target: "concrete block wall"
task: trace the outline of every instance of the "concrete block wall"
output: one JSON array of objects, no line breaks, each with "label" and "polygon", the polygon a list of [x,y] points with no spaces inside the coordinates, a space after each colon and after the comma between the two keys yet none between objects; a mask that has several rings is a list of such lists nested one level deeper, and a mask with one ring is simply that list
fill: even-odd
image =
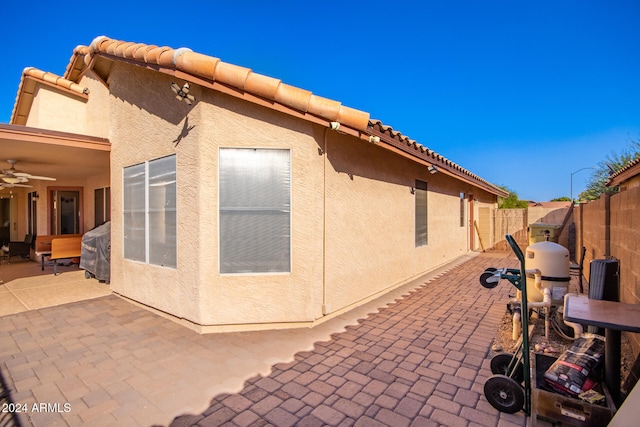
[{"label": "concrete block wall", "polygon": [[[620,260],[620,301],[632,304],[640,304],[640,236],[640,186],[609,196],[604,195],[598,200],[580,205],[573,214],[577,232],[576,245],[577,252],[583,245],[586,249],[584,276],[589,280],[589,267],[591,260],[612,257]],[[634,349],[635,354],[640,354],[640,334],[634,334],[628,333],[627,335]]]}]

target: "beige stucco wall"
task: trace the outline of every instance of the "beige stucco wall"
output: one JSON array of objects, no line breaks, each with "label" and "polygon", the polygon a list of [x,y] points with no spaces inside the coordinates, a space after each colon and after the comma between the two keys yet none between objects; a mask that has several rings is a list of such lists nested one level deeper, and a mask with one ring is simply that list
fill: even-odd
[{"label": "beige stucco wall", "polygon": [[[171,78],[143,70],[127,70],[124,75],[116,68],[110,79],[114,93],[111,121],[117,123],[110,137],[112,144],[112,289],[132,299],[199,324],[233,324],[312,320],[319,314],[317,283],[321,282],[321,213],[317,191],[322,163],[310,124],[212,92],[192,91],[199,101],[192,109],[175,99],[170,89]],[[217,160],[219,147],[287,148],[291,150],[293,175],[292,194],[293,269],[290,274],[224,276],[218,273],[218,233]],[[122,198],[122,167],[172,154],[177,155],[178,267],[174,269],[133,262],[122,259]],[[187,121],[192,130],[175,144]],[[238,116],[237,110],[245,108],[247,116]]]},{"label": "beige stucco wall", "polygon": [[[109,108],[111,152],[112,212],[111,286],[114,291],[131,299],[199,325],[228,328],[289,326],[314,322],[325,314],[335,313],[400,284],[466,253],[469,249],[469,226],[460,227],[460,192],[474,194],[475,219],[481,206],[495,208],[495,197],[441,173],[431,175],[418,164],[385,149],[290,116],[227,95],[191,86],[197,102],[191,107],[177,101],[170,90],[171,76],[115,63],[109,79],[112,96]],[[292,271],[286,274],[220,275],[218,267],[218,156],[220,147],[277,148],[290,150],[292,161]],[[178,264],[176,269],[155,266],[123,259],[122,196],[122,172],[124,167],[165,156],[176,153],[177,166]],[[414,195],[410,192],[417,178],[428,182],[428,245],[416,249],[414,239]]]},{"label": "beige stucco wall", "polygon": [[26,126],[48,129],[52,129],[65,132],[84,133],[84,126],[86,122],[85,115],[86,109],[82,102],[78,102],[79,97],[70,94],[59,89],[44,85],[38,85],[34,94],[32,106],[27,121]]},{"label": "beige stucco wall", "polygon": [[[460,207],[459,194],[465,186],[440,173],[431,176],[425,168],[405,158],[391,153],[387,149],[331,132],[327,150],[329,163],[326,179],[326,304],[329,312],[339,310],[414,278],[467,252],[467,227],[460,227]],[[427,182],[428,187],[427,204],[428,208],[427,245],[415,248],[415,196],[411,191],[416,179]]]},{"label": "beige stucco wall", "polygon": [[107,138],[108,136],[109,123],[106,119],[108,111],[108,91],[105,86],[90,73],[81,79],[80,84],[88,88],[90,95],[88,99],[61,89],[45,84],[38,84],[34,93],[32,105],[27,119],[26,126]]}]

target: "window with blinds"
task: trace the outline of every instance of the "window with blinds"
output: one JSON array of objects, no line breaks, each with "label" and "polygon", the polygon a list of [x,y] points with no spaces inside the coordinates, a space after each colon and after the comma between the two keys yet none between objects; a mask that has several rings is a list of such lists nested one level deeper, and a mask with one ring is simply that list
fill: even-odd
[{"label": "window with blinds", "polygon": [[414,193],[415,197],[415,246],[419,247],[427,245],[428,238],[427,231],[427,182],[416,180]]},{"label": "window with blinds", "polygon": [[220,223],[219,250],[220,273],[225,274],[284,273],[291,271],[291,168],[290,149],[265,149],[221,148],[219,152],[219,219]]},{"label": "window with blinds", "polygon": [[466,223],[466,218],[465,214],[466,208],[465,210],[466,201],[465,194],[464,192],[460,192],[460,227],[465,227]]},{"label": "window with blinds", "polygon": [[132,260],[169,267],[177,267],[176,210],[176,159],[174,155],[124,168],[123,179],[123,194],[124,258]]}]

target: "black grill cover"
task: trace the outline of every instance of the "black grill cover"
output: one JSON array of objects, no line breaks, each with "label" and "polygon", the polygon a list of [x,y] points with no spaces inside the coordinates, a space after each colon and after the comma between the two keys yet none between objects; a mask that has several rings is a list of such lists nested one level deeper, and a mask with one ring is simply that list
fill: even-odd
[{"label": "black grill cover", "polygon": [[111,232],[110,221],[102,225],[97,227],[83,235],[82,240],[80,267],[93,275],[97,280],[108,282],[110,281],[110,230]]}]

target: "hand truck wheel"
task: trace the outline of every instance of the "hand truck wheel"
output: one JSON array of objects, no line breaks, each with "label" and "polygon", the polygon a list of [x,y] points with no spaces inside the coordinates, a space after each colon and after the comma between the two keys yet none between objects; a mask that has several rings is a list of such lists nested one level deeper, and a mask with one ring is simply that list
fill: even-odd
[{"label": "hand truck wheel", "polygon": [[505,375],[497,374],[488,378],[484,385],[484,393],[487,400],[493,407],[501,412],[512,414],[520,411],[523,407],[525,400],[525,392],[523,387],[513,379]]},{"label": "hand truck wheel", "polygon": [[493,270],[490,268],[484,271],[480,276],[480,283],[484,288],[491,289],[495,288],[498,284],[500,280],[500,276],[497,276],[496,273],[497,269]]},{"label": "hand truck wheel", "polygon": [[499,353],[492,357],[490,364],[490,369],[493,374],[499,374],[511,377],[518,383],[522,383],[524,378],[523,371],[523,364],[519,359],[515,365],[514,360],[515,355],[508,353]]}]

